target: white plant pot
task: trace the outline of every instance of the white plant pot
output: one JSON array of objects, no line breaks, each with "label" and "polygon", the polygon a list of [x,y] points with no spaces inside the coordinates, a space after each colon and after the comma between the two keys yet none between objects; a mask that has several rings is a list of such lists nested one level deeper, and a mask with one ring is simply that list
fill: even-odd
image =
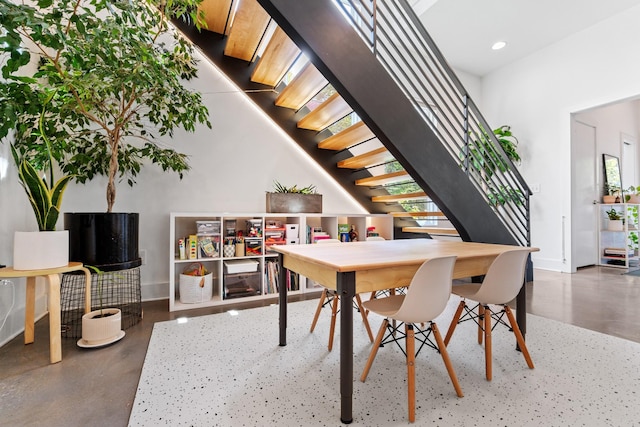
[{"label": "white plant pot", "polygon": [[77,344],[81,347],[98,347],[113,343],[121,339],[126,334],[121,329],[121,313],[120,309],[114,308],[106,308],[102,310],[95,310],[85,314],[82,317],[82,337]]},{"label": "white plant pot", "polygon": [[622,220],[609,220],[608,230],[613,231],[622,231],[623,229],[623,224]]},{"label": "white plant pot", "polygon": [[14,243],[13,266],[14,270],[34,270],[63,267],[69,264],[69,237],[67,229],[59,231],[44,231],[26,232],[16,231],[14,234]]}]

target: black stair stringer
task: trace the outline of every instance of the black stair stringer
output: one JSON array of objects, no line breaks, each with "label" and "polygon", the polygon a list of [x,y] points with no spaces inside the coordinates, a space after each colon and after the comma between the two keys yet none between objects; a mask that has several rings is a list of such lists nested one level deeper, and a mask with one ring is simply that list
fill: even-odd
[{"label": "black stair stringer", "polygon": [[471,183],[455,159],[451,156],[369,48],[343,16],[332,0],[301,1],[297,0],[257,0],[287,34],[306,54],[313,63],[414,179],[436,203],[459,232],[462,239],[468,241],[509,244],[518,244],[482,196]]},{"label": "black stair stringer", "polygon": [[[192,25],[175,19],[174,23],[186,37],[199,48],[201,52],[221,70],[242,91],[295,141],[360,204],[370,213],[380,213],[399,212],[404,210],[397,203],[389,204],[374,203],[371,199],[373,196],[388,195],[387,191],[379,187],[364,187],[355,185],[355,180],[372,176],[367,170],[354,171],[337,167],[337,162],[351,156],[347,151],[336,152],[319,149],[316,144],[323,138],[317,132],[298,128],[297,123],[303,113],[276,106],[274,102],[278,94],[267,86],[250,81],[250,77],[255,64],[223,55],[226,38],[219,34],[204,30],[199,31]],[[413,222],[407,225],[417,225]]]}]

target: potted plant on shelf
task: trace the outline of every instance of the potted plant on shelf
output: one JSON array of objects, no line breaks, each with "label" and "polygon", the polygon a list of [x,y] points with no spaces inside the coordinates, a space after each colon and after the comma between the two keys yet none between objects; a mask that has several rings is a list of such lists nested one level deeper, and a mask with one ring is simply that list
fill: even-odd
[{"label": "potted plant on shelf", "polygon": [[266,209],[267,213],[322,213],[322,195],[317,193],[315,185],[309,185],[305,187],[299,187],[296,185],[289,187],[282,185],[278,181],[274,181],[274,192],[266,192]]},{"label": "potted plant on shelf", "polygon": [[[118,260],[138,262],[137,235],[138,214],[113,213],[116,196],[116,182],[124,180],[132,186],[143,165],[156,164],[165,171],[174,171],[180,176],[189,169],[186,155],[160,145],[157,138],[172,135],[177,127],[193,132],[198,124],[211,125],[200,94],[185,87],[185,82],[198,76],[192,45],[170,25],[169,20],[176,17],[194,20],[199,29],[204,14],[197,11],[199,0],[111,2],[107,0],[75,0],[20,2],[0,0],[0,50],[6,55],[2,65],[0,139],[12,133],[16,151],[34,164],[43,164],[51,156],[65,173],[83,184],[98,175],[107,175],[106,214],[90,214],[89,220],[81,215],[79,227],[66,225],[69,214],[65,214],[65,228],[70,229],[70,257],[94,265],[112,264],[110,251]],[[49,141],[44,142],[39,126],[45,130]],[[103,233],[95,223],[102,221],[106,224]],[[123,235],[131,238],[131,246],[126,246]],[[93,232],[99,233],[97,237],[87,235]],[[84,247],[92,241],[93,247]],[[108,248],[113,241],[115,248]],[[100,221],[92,215],[100,215]]]},{"label": "potted plant on shelf", "polygon": [[619,187],[615,185],[605,184],[605,189],[603,197],[603,203],[606,204],[611,204],[616,203],[617,198],[619,201],[619,195],[620,189]]},{"label": "potted plant on shelf", "polygon": [[623,231],[623,223],[621,214],[612,206],[611,209],[607,211],[605,211],[609,219],[608,230],[613,231]]},{"label": "potted plant on shelf", "polygon": [[625,190],[625,201],[626,203],[635,204],[640,204],[640,186],[631,186]]}]

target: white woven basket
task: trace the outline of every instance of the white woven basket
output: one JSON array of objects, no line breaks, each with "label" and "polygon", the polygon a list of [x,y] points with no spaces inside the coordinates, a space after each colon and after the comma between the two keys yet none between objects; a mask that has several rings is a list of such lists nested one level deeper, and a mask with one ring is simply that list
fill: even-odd
[{"label": "white woven basket", "polygon": [[199,303],[209,301],[212,297],[212,272],[203,276],[196,276],[180,274],[179,281],[179,286],[180,302],[185,303]]}]

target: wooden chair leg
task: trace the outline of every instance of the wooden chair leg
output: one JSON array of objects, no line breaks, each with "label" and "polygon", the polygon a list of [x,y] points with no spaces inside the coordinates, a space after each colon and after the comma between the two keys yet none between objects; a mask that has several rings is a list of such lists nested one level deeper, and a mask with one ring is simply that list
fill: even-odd
[{"label": "wooden chair leg", "polygon": [[327,297],[327,290],[325,287],[322,292],[319,301],[313,320],[311,325],[310,332],[313,332],[318,320],[324,304],[324,302]]},{"label": "wooden chair leg", "polygon": [[484,313],[484,329],[485,347],[485,351],[486,379],[491,382],[492,378],[492,349],[491,326],[491,311],[489,307],[485,306],[483,311]]},{"label": "wooden chair leg", "polygon": [[409,421],[413,423],[415,420],[415,339],[413,325],[409,324],[405,324],[406,340],[407,369],[408,379],[407,383],[408,385],[408,405]]},{"label": "wooden chair leg", "polygon": [[483,335],[484,333],[483,328],[485,321],[484,322],[485,316],[485,307],[480,304],[478,306],[478,334],[477,336],[478,344],[482,344],[483,340]]},{"label": "wooden chair leg", "polygon": [[333,342],[334,338],[335,328],[337,316],[338,308],[339,297],[336,295],[333,296],[332,307],[331,322],[329,339],[328,346],[328,351],[332,351]]},{"label": "wooden chair leg", "polygon": [[463,299],[459,304],[457,309],[451,322],[444,340],[444,346],[448,345],[449,342],[458,323],[465,305],[465,301]]},{"label": "wooden chair leg", "polygon": [[355,297],[359,311],[361,315],[366,329],[371,342],[375,341],[374,340],[373,336],[368,319],[367,314],[362,304],[362,302],[359,294],[356,294]]},{"label": "wooden chair leg", "polygon": [[383,321],[371,351],[360,379],[363,383],[365,381],[374,360],[377,354],[379,348],[384,337],[388,324],[388,319],[385,318]]},{"label": "wooden chair leg", "polygon": [[450,360],[446,347],[436,323],[431,322],[431,327],[440,353],[448,372],[452,382],[455,390],[458,397],[463,397],[464,395],[459,384],[458,380]]},{"label": "wooden chair leg", "polygon": [[524,339],[512,311],[509,306],[504,306],[509,322],[514,333],[519,347],[524,357],[527,364],[530,369],[534,369],[534,365],[531,358],[529,353]]}]

